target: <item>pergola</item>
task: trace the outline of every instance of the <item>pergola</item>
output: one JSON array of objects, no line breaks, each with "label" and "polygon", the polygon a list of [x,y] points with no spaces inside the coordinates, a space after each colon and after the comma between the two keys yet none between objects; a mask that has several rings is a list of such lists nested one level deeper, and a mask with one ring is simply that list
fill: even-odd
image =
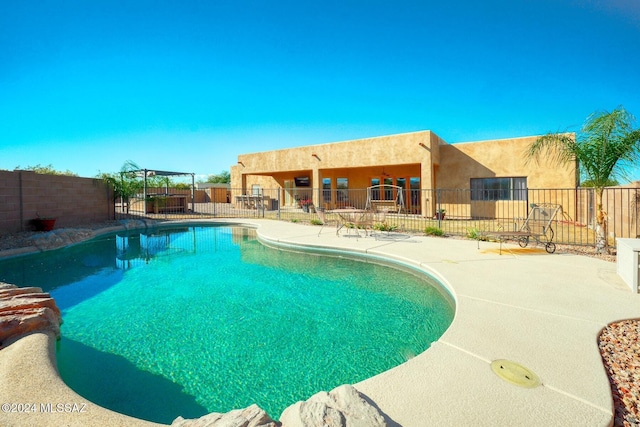
[{"label": "pergola", "polygon": [[[130,171],[135,173],[144,177],[144,187],[143,191],[144,203],[145,212],[146,212],[147,194],[147,178],[153,176],[162,176],[166,177],[173,176],[184,176],[191,175],[192,180],[191,191],[191,211],[195,213],[195,205],[194,207],[195,199],[195,173],[180,172],[170,171],[166,171],[151,169],[140,169],[138,170]],[[168,192],[168,189],[164,190]]]}]

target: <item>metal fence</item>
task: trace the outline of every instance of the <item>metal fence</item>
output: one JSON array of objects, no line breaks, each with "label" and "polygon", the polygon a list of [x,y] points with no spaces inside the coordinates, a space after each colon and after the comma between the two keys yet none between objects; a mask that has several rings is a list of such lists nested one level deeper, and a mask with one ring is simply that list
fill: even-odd
[{"label": "metal fence", "polygon": [[[573,189],[477,190],[464,189],[404,190],[403,204],[397,212],[387,213],[385,223],[405,232],[423,234],[428,227],[441,229],[445,234],[464,236],[504,230],[517,231],[527,217],[532,206],[550,203],[560,205],[561,209],[552,224],[555,243],[574,245],[595,245],[595,194],[592,188]],[[237,189],[225,189],[225,194],[214,197],[204,197],[188,190],[163,189],[164,193],[148,196],[146,201],[141,198],[133,198],[127,202],[116,201],[116,218],[150,218],[162,220],[180,219],[233,218],[262,218],[285,221],[321,224],[315,209],[324,209],[327,217],[332,218],[331,210],[347,207],[362,209],[367,207],[367,189],[319,189],[305,188],[285,189],[259,189],[248,195]],[[610,188],[605,190],[602,206],[607,213],[607,231],[610,245],[615,246],[615,237],[640,237],[640,188]],[[396,196],[392,191],[383,189],[374,197],[384,200],[392,200]]]}]

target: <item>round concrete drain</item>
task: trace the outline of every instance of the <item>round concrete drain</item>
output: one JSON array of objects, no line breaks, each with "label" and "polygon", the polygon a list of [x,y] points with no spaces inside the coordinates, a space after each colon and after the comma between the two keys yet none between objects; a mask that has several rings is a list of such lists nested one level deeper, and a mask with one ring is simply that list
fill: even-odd
[{"label": "round concrete drain", "polygon": [[536,387],[541,384],[539,377],[529,369],[515,362],[502,359],[492,361],[491,366],[494,373],[505,381],[521,387],[530,388]]}]

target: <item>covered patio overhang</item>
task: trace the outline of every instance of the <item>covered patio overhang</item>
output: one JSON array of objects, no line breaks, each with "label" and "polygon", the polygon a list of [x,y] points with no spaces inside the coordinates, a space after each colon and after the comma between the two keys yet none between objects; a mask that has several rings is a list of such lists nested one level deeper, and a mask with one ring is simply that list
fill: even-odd
[{"label": "covered patio overhang", "polygon": [[[155,176],[161,177],[184,176],[191,176],[191,212],[195,212],[195,173],[189,172],[163,171],[165,170],[149,169],[145,168],[126,172],[128,173],[134,173],[144,178],[143,194],[144,206],[144,212],[147,212],[147,205],[146,207],[148,196],[147,192],[148,186],[148,178]],[[165,185],[165,192],[164,196],[169,197],[168,189]]]}]

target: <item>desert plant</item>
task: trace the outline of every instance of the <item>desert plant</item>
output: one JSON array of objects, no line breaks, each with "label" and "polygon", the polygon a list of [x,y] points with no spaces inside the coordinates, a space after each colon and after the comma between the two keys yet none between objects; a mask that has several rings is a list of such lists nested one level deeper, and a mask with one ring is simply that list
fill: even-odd
[{"label": "desert plant", "polygon": [[486,235],[482,229],[475,227],[470,227],[468,228],[467,229],[467,238],[471,239],[476,240],[486,241],[487,239]]},{"label": "desert plant", "polygon": [[427,226],[424,231],[426,235],[431,236],[443,236],[444,234],[443,230],[437,227],[429,226]]},{"label": "desert plant", "polygon": [[310,222],[312,225],[323,225],[323,222],[321,220],[317,219],[311,219]]},{"label": "desert plant", "polygon": [[398,225],[392,225],[388,224],[385,222],[381,223],[377,223],[373,225],[373,228],[378,231],[385,232],[392,232],[398,229]]}]

